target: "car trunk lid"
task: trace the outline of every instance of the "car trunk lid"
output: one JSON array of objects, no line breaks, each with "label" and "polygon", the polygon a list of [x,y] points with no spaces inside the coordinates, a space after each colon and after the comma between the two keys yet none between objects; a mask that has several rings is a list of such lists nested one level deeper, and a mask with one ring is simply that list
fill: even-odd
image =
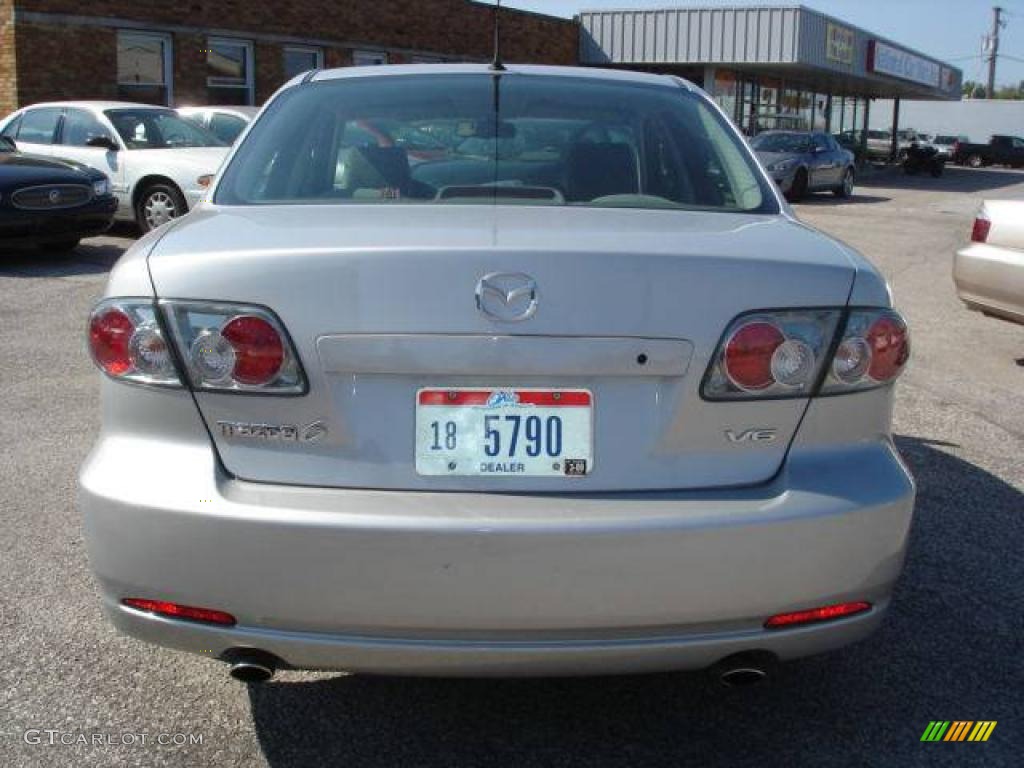
[{"label": "car trunk lid", "polygon": [[[327,486],[403,489],[581,492],[692,488],[755,483],[769,479],[778,469],[806,405],[805,399],[715,403],[700,398],[700,380],[727,324],[738,314],[752,309],[844,305],[855,273],[846,253],[825,237],[786,218],[722,213],[552,207],[355,205],[266,207],[198,211],[167,235],[149,261],[159,297],[265,304],[278,314],[291,336],[311,384],[308,395],[292,398],[197,392],[195,396],[227,469],[248,480]],[[592,393],[594,469],[583,477],[520,477],[427,476],[415,471],[417,394],[422,390],[560,389]],[[505,322],[479,310],[476,295],[480,279],[495,272],[527,276],[536,283],[536,313],[522,322]],[[316,442],[285,444],[219,431],[218,422],[323,427]],[[772,440],[732,441],[727,437],[754,429],[771,431]]]}]

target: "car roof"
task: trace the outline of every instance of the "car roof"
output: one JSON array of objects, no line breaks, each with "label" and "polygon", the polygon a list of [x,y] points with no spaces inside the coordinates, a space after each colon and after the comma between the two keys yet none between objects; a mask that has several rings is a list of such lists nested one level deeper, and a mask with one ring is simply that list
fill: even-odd
[{"label": "car roof", "polygon": [[47,107],[54,108],[76,107],[98,112],[110,109],[136,109],[140,108],[166,110],[171,108],[158,105],[120,101],[82,100],[77,101],[63,101],[43,102],[27,105],[24,109],[30,109]]},{"label": "car roof", "polygon": [[[380,65],[336,68],[316,71],[297,76],[289,84],[307,81],[317,82],[340,79],[405,75],[448,74],[496,74],[489,63],[453,63],[444,64]],[[696,88],[693,84],[681,78],[667,75],[624,70],[583,67],[507,64],[501,74],[517,74],[552,77],[581,78],[677,87],[682,83],[689,89]]]},{"label": "car roof", "polygon": [[180,112],[203,112],[207,111],[241,115],[248,117],[253,117],[259,112],[260,107],[256,106],[238,105],[188,105],[175,108]]}]

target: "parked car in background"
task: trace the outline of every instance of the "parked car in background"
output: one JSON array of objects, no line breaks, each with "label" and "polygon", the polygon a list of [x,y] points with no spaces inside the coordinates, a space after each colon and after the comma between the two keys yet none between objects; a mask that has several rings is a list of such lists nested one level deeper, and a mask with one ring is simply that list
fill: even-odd
[{"label": "parked car in background", "polygon": [[824,132],[794,131],[766,131],[753,138],[750,143],[768,172],[783,192],[792,200],[800,200],[808,192],[831,191],[839,197],[848,197],[852,194],[855,175],[855,159],[853,153],[839,145],[833,136]]},{"label": "parked car in background", "polygon": [[[894,385],[909,358],[909,332],[879,271],[860,254],[796,219],[736,128],[702,90],[673,76],[586,68],[433,64],[318,71],[278,92],[214,180],[208,203],[158,238],[143,238],[121,257],[89,319],[88,345],[102,376],[103,427],[78,479],[85,538],[105,607],[118,628],[143,640],[222,659],[238,680],[265,681],[278,667],[446,675],[577,675],[712,667],[727,683],[762,678],[775,661],[831,650],[867,636],[883,621],[904,561],[915,487],[890,438]],[[414,165],[405,147],[343,141],[350,128],[385,121],[437,137],[455,125],[461,144]]]},{"label": "parked car in background", "polygon": [[854,155],[856,166],[860,167],[867,157],[865,148],[862,141],[863,135],[863,130],[849,130],[836,134],[832,134],[839,145]]},{"label": "parked car in background", "polygon": [[174,110],[142,104],[80,101],[37,104],[17,111],[0,123],[0,135],[9,137],[25,152],[42,156],[71,159],[101,171],[108,177],[119,203],[117,218],[134,221],[145,232],[186,213],[200,200],[205,192],[199,178],[213,175],[228,152],[226,144],[204,129],[180,117]]},{"label": "parked car in background", "polygon": [[958,295],[968,308],[1015,322],[1024,324],[1024,200],[985,200],[975,219],[969,244],[957,252],[954,260],[953,277]]},{"label": "parked car in background", "polygon": [[1001,135],[993,135],[987,144],[977,144],[965,142],[958,142],[955,146],[954,162],[974,168],[991,165],[1004,165],[1014,168],[1024,167],[1024,139],[1015,136]]},{"label": "parked car in background", "polygon": [[176,111],[182,116],[193,121],[216,136],[227,145],[233,144],[238,137],[259,112],[259,107],[249,106],[195,106],[191,107],[179,107]]},{"label": "parked car in background", "polygon": [[109,181],[101,172],[73,162],[29,155],[18,150],[13,141],[6,137],[0,137],[0,252],[10,247],[45,246],[49,251],[66,252],[76,247],[82,238],[101,234],[111,226],[117,206]]},{"label": "parked car in background", "polygon": [[868,159],[877,160],[888,160],[892,153],[892,135],[891,131],[871,129],[867,131],[866,151]]},{"label": "parked car in background", "polygon": [[932,143],[947,162],[952,162],[955,152],[955,148],[958,143],[969,143],[969,137],[962,135],[936,134],[932,140]]}]

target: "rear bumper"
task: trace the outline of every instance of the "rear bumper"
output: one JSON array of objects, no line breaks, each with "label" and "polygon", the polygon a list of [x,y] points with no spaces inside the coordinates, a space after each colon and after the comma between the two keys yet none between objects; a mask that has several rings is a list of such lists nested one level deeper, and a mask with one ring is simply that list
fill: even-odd
[{"label": "rear bumper", "polygon": [[959,298],[970,308],[996,315],[1017,323],[1024,323],[1024,252],[981,243],[972,243],[956,253],[954,260],[953,277]]},{"label": "rear bumper", "polygon": [[[839,451],[794,453],[774,482],[754,488],[684,493],[603,494],[571,496],[348,491],[252,484],[223,475],[207,443],[161,443],[128,436],[103,436],[81,472],[80,498],[91,561],[113,622],[124,632],[161,645],[216,656],[238,647],[260,648],[296,668],[413,674],[588,674],[706,667],[730,653],[764,649],[784,659],[825,651],[862,638],[879,625],[902,565],[914,496],[913,484],[889,441]],[[222,628],[155,617],[119,605],[131,595],[229,611],[239,619],[236,627]],[[768,615],[849,600],[869,600],[872,611],[838,621],[780,631],[762,629]]]}]

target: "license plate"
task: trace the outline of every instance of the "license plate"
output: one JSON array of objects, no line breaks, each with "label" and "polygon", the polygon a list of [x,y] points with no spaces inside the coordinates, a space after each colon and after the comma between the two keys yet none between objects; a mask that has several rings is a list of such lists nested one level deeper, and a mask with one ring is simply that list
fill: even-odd
[{"label": "license plate", "polygon": [[593,468],[592,433],[593,397],[587,390],[485,389],[422,389],[417,394],[416,417],[416,470],[420,475],[509,477],[518,476],[585,477]]}]

